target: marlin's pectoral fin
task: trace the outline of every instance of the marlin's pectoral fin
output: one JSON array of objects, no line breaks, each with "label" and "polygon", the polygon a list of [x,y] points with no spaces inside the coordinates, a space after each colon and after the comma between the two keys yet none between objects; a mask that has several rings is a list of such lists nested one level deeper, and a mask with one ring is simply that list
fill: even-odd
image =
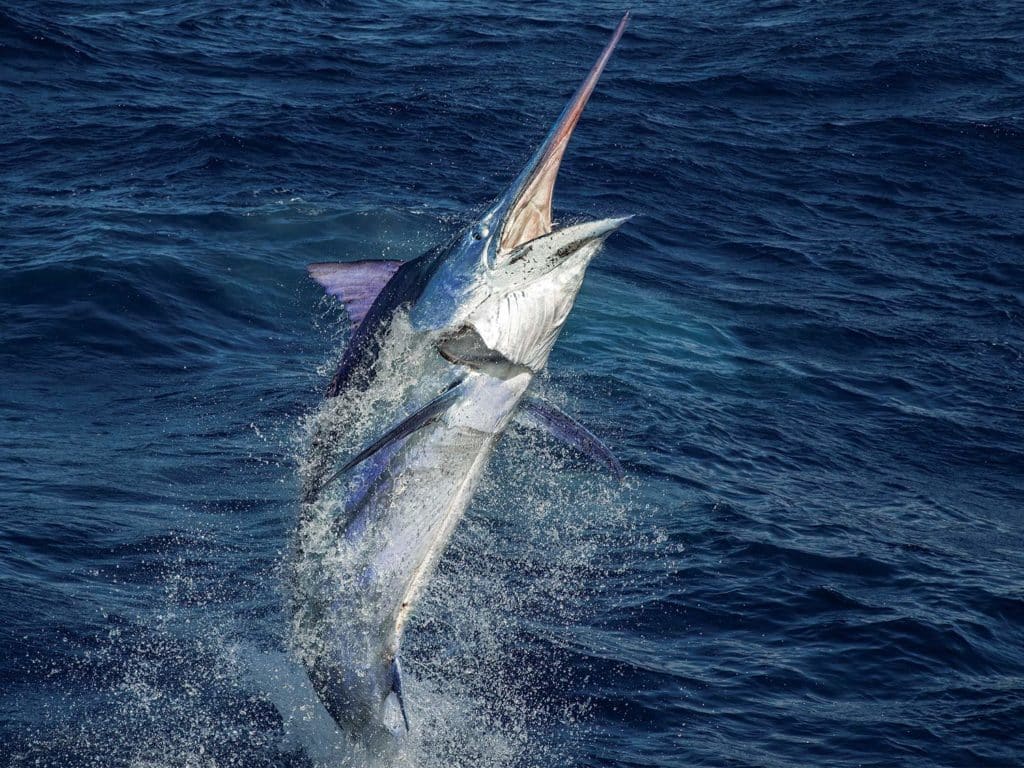
[{"label": "marlin's pectoral fin", "polygon": [[603,465],[621,482],[624,477],[624,470],[621,464],[602,441],[584,426],[552,404],[535,395],[528,395],[521,403],[516,417],[520,423],[539,429],[545,432]]},{"label": "marlin's pectoral fin", "polygon": [[403,694],[401,675],[399,662],[397,656],[393,659],[391,668],[392,678],[392,685],[391,689],[396,696],[407,733],[410,729]]},{"label": "marlin's pectoral fin", "polygon": [[323,287],[329,295],[333,295],[341,300],[353,326],[359,325],[380,293],[403,262],[390,260],[367,260],[341,263],[316,263],[308,265],[307,269],[311,277]]},{"label": "marlin's pectoral fin", "polygon": [[461,380],[454,383],[439,396],[392,428],[349,460],[346,464],[325,480],[320,489],[321,491],[336,479],[388,445],[404,438],[437,419],[452,405],[459,395]]}]

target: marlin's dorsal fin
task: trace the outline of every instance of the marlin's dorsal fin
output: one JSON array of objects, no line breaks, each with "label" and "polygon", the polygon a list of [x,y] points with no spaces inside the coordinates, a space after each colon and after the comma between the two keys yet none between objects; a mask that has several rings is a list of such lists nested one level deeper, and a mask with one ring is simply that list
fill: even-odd
[{"label": "marlin's dorsal fin", "polygon": [[460,394],[459,387],[463,380],[459,380],[453,384],[439,396],[392,428],[362,450],[323,482],[320,487],[321,491],[340,476],[344,474],[389,444],[402,439],[439,418],[454,402]]},{"label": "marlin's dorsal fin", "polygon": [[537,395],[528,394],[521,402],[517,415],[519,422],[543,431],[605,466],[620,482],[624,479],[624,471],[622,465],[600,439],[581,424],[552,404]]},{"label": "marlin's dorsal fin", "polygon": [[391,260],[365,260],[340,263],[318,263],[310,264],[307,269],[311,277],[323,287],[327,293],[340,299],[344,305],[352,326],[358,326],[369,310],[374,301],[403,262]]}]

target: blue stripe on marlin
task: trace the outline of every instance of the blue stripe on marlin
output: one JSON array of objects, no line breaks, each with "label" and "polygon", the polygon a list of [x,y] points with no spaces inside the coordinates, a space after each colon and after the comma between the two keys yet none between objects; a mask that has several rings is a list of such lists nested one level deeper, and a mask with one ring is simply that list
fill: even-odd
[{"label": "blue stripe on marlin", "polygon": [[[315,689],[335,721],[358,742],[374,751],[410,725],[398,660],[400,640],[410,613],[468,504],[496,443],[520,407],[535,374],[542,370],[577,296],[587,268],[606,238],[628,219],[615,217],[552,230],[551,199],[558,168],[576,123],[628,21],[626,13],[595,64],[546,139],[508,191],[482,217],[447,246],[407,263],[377,262],[310,266],[310,274],[345,303],[355,330],[327,395],[355,396],[374,385],[374,366],[389,338],[387,331],[403,313],[418,344],[437,349],[425,362],[436,388],[418,403],[406,402],[395,424],[331,475],[328,462],[320,462],[308,493],[299,530],[297,594],[295,625],[316,637],[299,652]],[[618,474],[622,467],[589,431],[546,404],[525,407],[533,422],[596,457]],[[326,508],[331,538],[325,544],[317,515]]]}]

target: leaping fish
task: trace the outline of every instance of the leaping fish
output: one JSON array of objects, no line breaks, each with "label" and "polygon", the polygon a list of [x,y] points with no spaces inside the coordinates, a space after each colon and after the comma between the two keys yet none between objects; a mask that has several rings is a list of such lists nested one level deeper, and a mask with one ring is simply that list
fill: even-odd
[{"label": "leaping fish", "polygon": [[343,303],[355,330],[326,395],[357,398],[372,385],[376,362],[386,351],[397,316],[404,317],[415,344],[433,350],[427,358],[436,396],[402,404],[403,418],[338,468],[323,459],[308,479],[296,553],[303,576],[296,579],[296,630],[318,639],[299,653],[322,703],[344,732],[371,751],[384,749],[411,726],[402,685],[399,645],[411,612],[471,498],[498,439],[516,414],[602,462],[621,478],[622,467],[597,437],[564,413],[527,393],[532,379],[542,369],[576,299],[587,268],[607,237],[629,218],[610,218],[553,229],[551,206],[554,183],[570,137],[629,19],[628,12],[543,142],[507,191],[475,222],[448,244],[410,262],[376,261],[310,265],[309,275]]}]

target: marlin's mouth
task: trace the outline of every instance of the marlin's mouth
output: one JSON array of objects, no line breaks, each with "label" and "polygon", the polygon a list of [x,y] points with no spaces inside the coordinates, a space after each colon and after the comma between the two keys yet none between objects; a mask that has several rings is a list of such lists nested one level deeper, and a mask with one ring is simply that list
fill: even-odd
[{"label": "marlin's mouth", "polygon": [[511,253],[524,244],[552,232],[552,201],[554,186],[563,157],[574,130],[590,97],[628,22],[630,15],[627,11],[620,21],[610,39],[585,79],[566,106],[541,146],[493,210],[495,220],[499,221],[498,236],[489,255],[489,261],[492,268],[506,261]]}]

